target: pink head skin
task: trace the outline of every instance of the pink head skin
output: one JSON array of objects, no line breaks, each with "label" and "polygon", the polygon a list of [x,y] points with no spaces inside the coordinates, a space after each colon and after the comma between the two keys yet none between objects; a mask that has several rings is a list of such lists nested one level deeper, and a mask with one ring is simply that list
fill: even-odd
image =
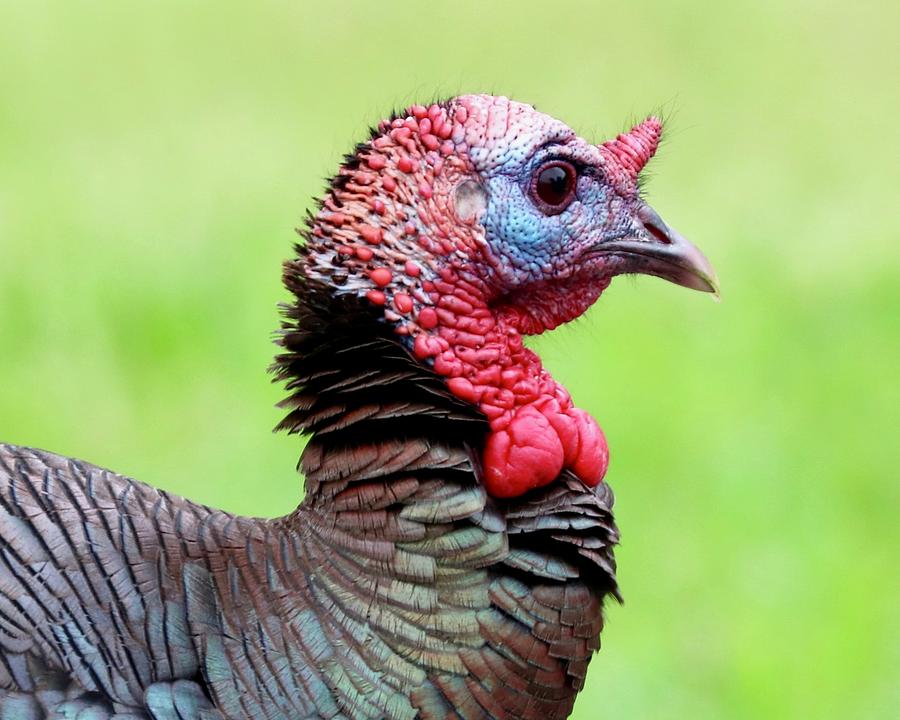
[{"label": "pink head skin", "polygon": [[566,468],[591,487],[603,480],[609,455],[601,429],[589,414],[574,406],[569,393],[544,369],[538,356],[523,346],[521,336],[540,333],[581,315],[599,296],[615,275],[636,272],[655,274],[685,286],[715,292],[714,272],[700,252],[667,226],[638,196],[637,176],[656,150],[662,124],[652,116],[624,135],[598,146],[587,142],[562,123],[527,106],[501,97],[471,95],[428,106],[414,106],[393,120],[384,121],[341,170],[312,223],[307,250],[307,275],[330,284],[336,294],[357,293],[379,308],[415,357],[446,379],[447,387],[459,398],[478,407],[491,426],[483,448],[483,483],[494,497],[514,497],[553,481]]}]

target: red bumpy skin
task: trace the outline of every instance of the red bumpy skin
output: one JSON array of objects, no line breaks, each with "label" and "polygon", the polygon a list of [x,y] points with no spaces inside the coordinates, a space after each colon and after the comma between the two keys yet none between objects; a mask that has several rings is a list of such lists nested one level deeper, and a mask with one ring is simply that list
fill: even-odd
[{"label": "red bumpy skin", "polygon": [[602,431],[591,416],[574,406],[568,393],[543,367],[538,356],[523,346],[517,323],[522,320],[515,313],[491,311],[475,284],[462,278],[460,272],[443,271],[441,279],[423,284],[437,308],[433,313],[438,323],[425,332],[413,330],[415,356],[422,360],[432,359],[434,370],[448,379],[448,387],[460,399],[475,404],[488,419],[490,426],[483,454],[484,485],[494,497],[514,497],[553,481],[564,468],[572,471],[586,484],[593,486],[602,480],[608,464],[608,451]]},{"label": "red bumpy skin", "polygon": [[494,497],[514,497],[553,481],[566,468],[591,487],[602,481],[609,461],[604,435],[591,416],[574,406],[568,392],[551,377],[535,354],[522,346],[522,335],[538,333],[581,315],[608,285],[609,277],[578,275],[572,258],[554,258],[554,278],[537,277],[514,283],[516,271],[488,245],[482,220],[487,204],[483,168],[538,147],[544,137],[582,143],[591,163],[603,167],[625,187],[654,151],[660,128],[655,119],[603,146],[586,145],[567,126],[522,104],[487,96],[466,96],[444,103],[411,107],[405,114],[380,124],[370,141],[342,168],[310,229],[307,274],[331,284],[338,293],[357,293],[379,308],[418,359],[431,365],[457,397],[478,407],[491,424],[483,452],[483,483]]},{"label": "red bumpy skin", "polygon": [[573,407],[563,410],[555,398],[544,398],[518,408],[503,428],[491,431],[487,439],[483,456],[486,488],[495,497],[515,497],[529,490],[552,482],[564,468],[569,469],[586,484],[592,486],[603,480],[608,464],[608,448],[601,430],[594,419],[583,410]]}]

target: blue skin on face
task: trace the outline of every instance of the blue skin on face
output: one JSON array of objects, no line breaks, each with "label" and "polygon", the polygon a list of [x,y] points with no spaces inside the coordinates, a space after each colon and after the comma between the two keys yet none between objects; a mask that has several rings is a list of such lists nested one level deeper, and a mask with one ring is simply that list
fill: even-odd
[{"label": "blue skin on face", "polygon": [[[493,157],[491,166],[481,173],[488,193],[488,203],[482,222],[497,274],[494,280],[505,290],[536,282],[565,279],[580,269],[588,270],[580,261],[585,251],[601,242],[631,234],[634,221],[628,209],[632,202],[614,189],[605,179],[598,150],[573,135],[553,142],[543,142],[534,149],[516,148],[519,152],[507,154],[503,159]],[[574,199],[561,213],[547,216],[533,201],[531,191],[533,178],[546,163],[554,160],[568,161],[577,169],[577,179]]]}]

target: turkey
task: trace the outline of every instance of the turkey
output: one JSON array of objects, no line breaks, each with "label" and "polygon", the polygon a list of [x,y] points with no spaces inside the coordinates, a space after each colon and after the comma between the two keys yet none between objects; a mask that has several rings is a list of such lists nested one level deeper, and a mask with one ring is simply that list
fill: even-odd
[{"label": "turkey", "polygon": [[581,139],[565,124],[502,96],[468,95],[404,111],[378,125],[342,164],[283,271],[293,301],[286,306],[273,373],[288,389],[282,430],[307,436],[299,467],[305,479],[305,497],[293,514],[273,520],[241,517],[197,504],[86,463],[31,448],[0,446],[0,720],[209,720],[566,718],[599,643],[604,599],[618,596],[613,550],[618,538],[605,474],[609,453],[601,430],[522,341],[581,315],[619,273],[649,273],[697,290],[716,292],[715,273],[701,253],[660,219],[638,193],[638,175],[656,150],[662,126],[655,116],[600,146]]}]

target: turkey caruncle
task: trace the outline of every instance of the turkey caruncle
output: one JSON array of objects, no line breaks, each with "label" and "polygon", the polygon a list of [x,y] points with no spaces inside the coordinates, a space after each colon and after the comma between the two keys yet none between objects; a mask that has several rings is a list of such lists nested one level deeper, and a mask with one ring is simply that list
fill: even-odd
[{"label": "turkey caruncle", "polygon": [[616,594],[612,493],[603,482],[608,450],[596,421],[577,407],[521,340],[582,315],[618,273],[651,273],[691,288],[716,292],[715,274],[702,254],[663,222],[638,194],[637,176],[658,147],[661,123],[653,116],[610,142],[593,146],[560,122],[507,98],[473,95],[410,109],[382,123],[347,157],[284,269],[284,282],[297,299],[286,310],[275,372],[289,390],[282,428],[310,438],[299,463],[306,480],[306,496],[294,514],[273,521],[239,517],[198,505],[79,461],[21,447],[0,446],[0,718],[234,719],[361,718],[564,718],[569,714],[599,640],[604,597]]}]

